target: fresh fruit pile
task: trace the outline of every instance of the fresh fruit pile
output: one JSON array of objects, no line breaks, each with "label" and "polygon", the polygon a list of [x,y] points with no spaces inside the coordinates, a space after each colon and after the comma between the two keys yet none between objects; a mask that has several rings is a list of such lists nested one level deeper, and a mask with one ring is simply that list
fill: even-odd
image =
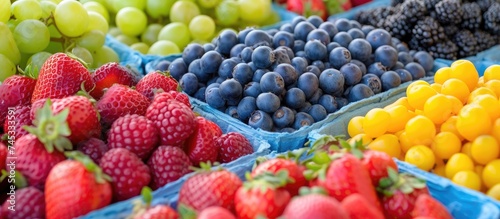
[{"label": "fresh fruit pile", "polygon": [[[16,211],[7,210],[11,205],[8,199],[2,206],[7,218],[74,218],[108,205],[112,202],[124,200],[139,195],[143,186],[151,186],[154,190],[191,172],[190,166],[198,166],[202,162],[216,162],[225,163],[254,152],[251,143],[242,134],[234,132],[223,133],[217,124],[195,114],[191,109],[188,96],[178,91],[178,84],[173,78],[159,72],[153,72],[140,79],[131,70],[116,63],[105,64],[91,74],[79,61],[63,53],[55,53],[43,64],[37,79],[21,75],[15,75],[8,78],[0,86],[0,115],[4,142],[0,144],[0,167],[4,174],[1,190],[9,189],[16,194]],[[10,180],[15,176],[15,181]]]},{"label": "fresh fruit pile", "polygon": [[87,8],[78,1],[66,1],[56,0],[52,1],[20,0],[15,1],[11,4],[11,0],[0,0],[0,82],[17,72],[17,65],[24,70],[29,64],[36,74],[44,62],[51,54],[59,52],[70,52],[84,61],[89,67],[96,68],[108,62],[119,62],[118,54],[110,48],[104,45],[106,33],[108,32],[108,23],[102,15]]},{"label": "fresh fruit pile", "polygon": [[425,170],[450,179],[455,183],[484,193],[500,201],[500,126],[500,65],[492,65],[485,71],[484,76],[480,77],[471,61],[457,60],[449,67],[442,68],[436,72],[433,85],[423,81],[416,81],[409,85],[406,95],[383,109],[378,108],[370,110],[364,117],[355,117],[348,123],[348,132],[353,141],[361,140],[371,149],[385,152],[393,157],[403,160]]},{"label": "fresh fruit pile", "polygon": [[274,0],[279,4],[286,6],[287,10],[294,12],[305,17],[308,17],[314,15],[320,16],[322,19],[326,20],[328,16],[350,10],[354,6],[356,6],[368,2],[367,0],[304,0]]},{"label": "fresh fruit pile", "polygon": [[435,58],[442,58],[452,60],[475,55],[480,52],[500,43],[500,1],[496,0],[463,1],[457,0],[396,0],[392,2],[392,6],[376,8],[360,11],[355,18],[362,24],[368,24],[379,28],[383,28],[390,32],[393,36],[398,38],[409,44],[410,49],[422,51],[427,51]]},{"label": "fresh fruit pile", "polygon": [[159,70],[168,70],[173,77],[178,80],[185,93],[207,103],[211,106],[234,117],[253,127],[268,131],[290,132],[324,119],[327,115],[336,111],[351,102],[358,101],[398,86],[403,83],[430,75],[434,64],[432,56],[425,52],[412,52],[385,30],[362,27],[358,22],[341,19],[334,23],[324,22],[317,16],[312,16],[307,19],[303,17],[296,17],[290,24],[285,24],[279,29],[271,29],[266,31],[249,28],[238,33],[228,30],[222,32],[214,44],[189,44],[183,52],[182,57],[172,61],[160,61],[154,67]]},{"label": "fresh fruit pile", "polygon": [[238,29],[250,26],[262,26],[276,23],[280,21],[280,15],[272,9],[270,0],[171,0],[136,0],[122,1],[116,0],[108,1],[88,1],[83,4],[108,17],[108,21],[114,25],[108,33],[113,36],[119,41],[144,54],[161,55],[166,55],[179,53],[191,42],[210,42],[219,31],[226,28]]},{"label": "fresh fruit pile", "polygon": [[[337,146],[342,145],[352,146],[347,143],[332,136],[320,140],[327,145],[319,144],[313,156],[302,161],[298,161],[302,150],[291,152],[285,155],[269,159],[258,159],[256,166],[251,172],[247,172],[247,181],[243,182],[233,173],[223,169],[215,170],[203,170],[190,177],[182,186],[179,192],[178,209],[178,215],[172,208],[165,206],[171,216],[166,218],[196,218],[200,219],[217,218],[230,218],[252,219],[261,217],[270,219],[282,217],[288,219],[319,218],[333,218],[352,219],[371,218],[375,219],[392,218],[430,218],[451,219],[452,217],[443,204],[431,197],[424,181],[408,174],[398,174],[396,164],[390,156],[381,152],[369,150],[362,151],[359,144],[353,146],[347,150],[339,150]],[[157,216],[166,216],[165,212]]]}]

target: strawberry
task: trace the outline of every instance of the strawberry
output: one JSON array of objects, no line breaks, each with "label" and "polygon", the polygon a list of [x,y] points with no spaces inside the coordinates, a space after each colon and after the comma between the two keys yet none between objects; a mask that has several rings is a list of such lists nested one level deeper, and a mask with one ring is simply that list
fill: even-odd
[{"label": "strawberry", "polygon": [[168,146],[159,146],[153,153],[149,159],[147,163],[151,171],[152,180],[151,181],[151,186],[154,190],[161,187],[180,178],[191,171],[189,168],[191,165],[189,158],[182,149],[178,147]]},{"label": "strawberry", "polygon": [[0,124],[3,124],[8,112],[8,107],[13,107],[21,105],[29,105],[31,102],[32,94],[35,88],[36,80],[30,77],[18,75],[13,75],[4,80],[0,85]]},{"label": "strawberry", "polygon": [[227,163],[237,159],[245,155],[253,153],[253,148],[251,144],[247,138],[243,135],[237,132],[229,132],[224,134],[216,139],[215,142],[216,148],[218,148],[218,161],[225,163]]},{"label": "strawberry", "polygon": [[117,119],[112,125],[108,133],[108,148],[125,148],[134,153],[141,159],[147,159],[153,150],[158,146],[159,140],[158,132],[154,124],[144,116],[134,114],[130,115],[126,115]]},{"label": "strawberry", "polygon": [[178,101],[173,99],[170,94],[164,92],[156,95],[150,106],[147,108],[146,117],[154,123],[160,134],[161,141],[160,145],[178,145],[182,143],[192,134],[196,127],[195,116],[194,112],[190,108]]},{"label": "strawberry", "polygon": [[175,90],[171,90],[171,91],[166,92],[170,94],[171,94],[174,99],[179,101],[179,102],[183,103],[190,108],[191,108],[191,105],[189,100],[189,96],[186,94]]},{"label": "strawberry", "polygon": [[324,219],[328,219],[332,218],[339,219],[349,219],[348,213],[342,208],[340,203],[334,198],[319,194],[308,194],[308,195],[296,197],[288,204],[283,214],[284,218],[291,219],[301,219],[305,218]]},{"label": "strawberry", "polygon": [[91,96],[96,99],[100,99],[104,93],[104,89],[110,88],[113,84],[120,84],[128,86],[132,86],[136,85],[139,80],[139,76],[137,72],[129,68],[122,66],[115,62],[111,62],[106,64],[105,64],[100,67],[91,75],[92,79],[95,84],[94,89],[90,92]]},{"label": "strawberry", "polygon": [[369,172],[372,183],[375,187],[378,186],[380,179],[384,178],[388,176],[388,168],[391,168],[397,171],[398,167],[392,158],[386,153],[372,150],[368,150],[363,153],[362,163]]},{"label": "strawberry", "polygon": [[134,206],[132,214],[126,218],[141,219],[176,219],[180,218],[177,212],[169,206],[165,205],[157,205],[152,207],[151,204],[153,198],[152,195],[152,190],[148,187],[144,187],[141,192],[142,200],[134,200]]},{"label": "strawberry", "polygon": [[81,62],[75,58],[64,53],[56,53],[49,57],[42,66],[39,72],[39,75],[32,95],[31,102],[32,103],[39,99],[50,98],[54,99],[67,97],[76,94],[80,89],[81,91],[82,84],[86,91],[88,91],[92,89],[94,85],[89,72]]},{"label": "strawberry", "polygon": [[4,126],[3,126],[7,133],[7,135],[9,131],[14,135],[9,135],[17,139],[18,139],[24,135],[28,134],[28,133],[24,128],[23,130],[23,126],[28,125],[32,125],[32,121],[30,117],[31,106],[27,105],[20,105],[15,107],[14,107],[5,118]]},{"label": "strawberry", "polygon": [[316,15],[320,16],[323,20],[326,20],[327,16],[327,12],[325,4],[323,0],[288,0],[287,3],[287,10],[294,12],[298,14],[303,15],[306,17],[308,17],[312,15]]},{"label": "strawberry", "polygon": [[112,180],[111,184],[113,189],[114,200],[119,201],[125,200],[140,194],[143,187],[149,185],[151,178],[148,166],[143,163],[141,159],[129,150],[122,148],[114,148],[105,153],[101,160],[100,165],[104,173],[110,176]]},{"label": "strawberry", "polygon": [[200,213],[197,218],[198,219],[211,219],[215,218],[220,219],[236,219],[236,217],[228,210],[219,206],[212,206],[214,207],[209,207],[200,212]]},{"label": "strawberry", "polygon": [[422,194],[420,195],[419,195],[415,203],[414,209],[412,210],[411,215],[414,218],[421,217],[425,217],[441,219],[451,219],[453,218],[444,205],[439,202],[427,194]]},{"label": "strawberry", "polygon": [[6,169],[6,163],[7,155],[9,152],[7,147],[4,143],[0,142],[0,170]]},{"label": "strawberry", "polygon": [[109,176],[103,174],[101,169],[88,157],[78,151],[66,152],[66,154],[71,159],[58,163],[50,172],[45,187],[45,192],[46,214],[47,219],[69,219],[78,217],[111,204],[112,194],[112,190],[109,181]]},{"label": "strawberry", "polygon": [[370,2],[373,0],[350,0],[352,5],[352,7],[356,7]]},{"label": "strawberry", "polygon": [[289,176],[293,182],[287,184],[283,187],[293,196],[298,194],[299,190],[302,186],[306,186],[307,182],[303,174],[305,168],[296,162],[287,159],[279,158],[274,158],[276,159],[271,159],[264,162],[260,164],[252,171],[251,176],[255,177],[266,172],[276,173],[283,170],[287,171]]},{"label": "strawberry", "polygon": [[95,163],[99,164],[102,157],[109,149],[105,142],[100,139],[96,138],[91,138],[87,140],[77,144],[77,150],[81,151],[82,152],[86,155],[90,157]]},{"label": "strawberry", "polygon": [[221,129],[218,124],[212,121],[208,120],[207,121],[207,125],[211,127],[210,128],[215,134],[213,135],[217,136],[221,136],[223,133]]},{"label": "strawberry", "polygon": [[185,144],[186,148],[186,152],[194,166],[199,166],[199,163],[204,162],[216,162],[218,153],[216,144],[214,140],[219,136],[214,135],[216,134],[207,123],[210,121],[202,117],[199,116],[195,118],[195,125],[193,134],[186,140]]},{"label": "strawberry", "polygon": [[384,214],[379,210],[369,203],[362,195],[358,194],[351,194],[343,200],[341,204],[344,209],[346,210],[349,215],[349,219],[363,219],[367,218],[374,219],[384,219]]},{"label": "strawberry", "polygon": [[11,219],[16,219],[39,218],[45,218],[45,205],[44,196],[43,192],[38,189],[34,187],[25,187],[15,191],[15,205],[11,205],[7,200],[2,207],[2,210],[5,214],[4,218]]},{"label": "strawberry", "polygon": [[151,100],[152,100],[155,95],[155,92],[160,89],[166,92],[178,90],[179,88],[178,82],[166,72],[155,71],[149,73],[145,76],[137,83],[136,88],[138,92],[139,92]]},{"label": "strawberry", "polygon": [[130,114],[145,115],[147,107],[149,106],[150,102],[149,100],[137,91],[131,88],[124,85],[119,84],[115,84],[108,89],[97,103],[97,108],[101,116],[101,121],[104,126],[108,127],[116,120],[120,117]]},{"label": "strawberry", "polygon": [[202,170],[188,179],[186,181],[179,190],[179,208],[188,208],[192,209],[196,212],[200,212],[205,209],[212,206],[219,206],[232,211],[234,207],[235,193],[242,184],[241,179],[233,173],[223,169],[211,170],[204,164],[202,164]]},{"label": "strawberry", "polygon": [[262,216],[266,218],[273,219],[281,215],[288,204],[290,202],[291,196],[288,191],[282,188],[289,180],[287,171],[282,171],[276,174],[267,172],[245,182],[243,186],[238,189],[234,198],[236,215],[241,219],[253,219],[258,217],[256,216]]}]

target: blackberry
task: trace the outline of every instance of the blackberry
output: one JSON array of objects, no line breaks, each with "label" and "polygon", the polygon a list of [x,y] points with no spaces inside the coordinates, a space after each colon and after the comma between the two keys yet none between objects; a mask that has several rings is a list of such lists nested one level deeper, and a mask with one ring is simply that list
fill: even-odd
[{"label": "blackberry", "polygon": [[478,51],[482,51],[488,49],[492,47],[498,43],[498,37],[496,37],[493,35],[485,31],[480,30],[476,30],[474,33],[474,37],[477,39],[478,47]]},{"label": "blackberry", "polygon": [[380,8],[375,8],[370,10],[362,11],[358,12],[355,19],[362,24],[366,24],[371,25],[376,27],[380,27],[378,25],[379,21],[380,21],[389,16],[397,13],[397,9],[393,7],[378,7]]},{"label": "blackberry", "polygon": [[476,3],[465,3],[462,5],[463,15],[463,19],[461,25],[461,27],[466,29],[473,30],[480,28],[482,20],[482,12],[480,6]]},{"label": "blackberry", "polygon": [[458,58],[461,58],[475,55],[478,51],[477,47],[478,45],[477,39],[474,36],[469,30],[459,30],[461,31],[457,32],[453,38],[453,42],[457,45],[459,49],[458,52]]},{"label": "blackberry", "polygon": [[417,22],[417,23],[412,30],[413,36],[417,41],[418,39],[419,44],[425,47],[431,46],[432,45],[436,43],[447,39],[447,37],[442,26],[434,19],[431,17],[425,17],[424,19]]},{"label": "blackberry", "polygon": [[399,14],[394,14],[396,15],[392,15],[388,16],[380,26],[382,28],[386,30],[391,33],[392,36],[401,40],[406,40],[411,33],[411,30],[412,26],[408,19],[405,15]]},{"label": "blackberry", "polygon": [[414,37],[412,37],[408,42],[408,47],[412,50],[420,51],[424,51],[426,50],[421,44],[420,46],[419,40]]},{"label": "blackberry", "polygon": [[445,24],[459,24],[462,20],[463,15],[463,11],[459,0],[443,0],[435,5],[435,9],[437,18],[440,23]]},{"label": "blackberry", "polygon": [[424,4],[421,0],[407,0],[402,4],[400,9],[401,13],[407,17],[411,23],[415,23],[427,13],[427,10]]},{"label": "blackberry", "polygon": [[500,3],[497,2],[492,4],[488,10],[484,13],[484,24],[485,30],[489,31],[491,33],[496,35],[500,35]]},{"label": "blackberry", "polygon": [[427,51],[435,58],[439,58],[451,60],[456,60],[458,59],[457,54],[458,56],[458,48],[456,44],[449,40],[441,42],[440,42],[427,48]]},{"label": "blackberry", "polygon": [[493,3],[498,2],[498,0],[478,0],[476,1],[479,6],[480,6],[481,10],[483,13],[487,11],[488,11],[488,10]]},{"label": "blackberry", "polygon": [[425,6],[427,10],[427,11],[432,12],[430,11],[434,10],[435,5],[441,1],[443,0],[423,0]]},{"label": "blackberry", "polygon": [[392,0],[391,3],[392,6],[396,6],[400,4],[404,3],[405,0]]},{"label": "blackberry", "polygon": [[446,35],[450,37],[454,36],[460,29],[455,25],[445,25],[443,28]]}]

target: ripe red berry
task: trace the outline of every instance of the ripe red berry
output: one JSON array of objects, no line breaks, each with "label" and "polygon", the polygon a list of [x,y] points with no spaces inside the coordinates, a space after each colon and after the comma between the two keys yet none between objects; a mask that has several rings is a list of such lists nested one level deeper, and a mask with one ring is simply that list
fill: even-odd
[{"label": "ripe red berry", "polygon": [[191,165],[189,158],[182,149],[178,147],[168,146],[159,146],[153,153],[147,163],[151,170],[152,175],[151,188],[156,189],[161,187],[168,183],[172,182],[180,178],[191,171],[189,168]]},{"label": "ripe red berry", "polygon": [[235,132],[231,132],[224,134],[215,140],[218,150],[219,148],[218,159],[219,161],[225,163],[230,162],[239,158],[245,155],[253,153],[253,148],[251,144],[245,136],[239,133]]}]

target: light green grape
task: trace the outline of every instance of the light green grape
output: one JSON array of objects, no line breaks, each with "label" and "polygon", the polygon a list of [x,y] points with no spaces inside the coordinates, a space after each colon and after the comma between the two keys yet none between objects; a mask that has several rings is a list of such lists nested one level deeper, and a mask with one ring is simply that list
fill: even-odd
[{"label": "light green grape", "polygon": [[11,4],[10,0],[0,0],[0,22],[7,23],[7,22],[10,18],[11,14]]},{"label": "light green grape", "polygon": [[15,74],[16,72],[16,67],[14,63],[8,58],[5,55],[1,54],[0,55],[0,82],[2,82],[7,78]]},{"label": "light green grape", "polygon": [[98,30],[105,34],[108,32],[109,28],[108,24],[104,17],[100,14],[96,12],[91,12],[88,12],[89,18],[89,24],[87,28],[87,31],[94,30]]},{"label": "light green grape", "polygon": [[83,5],[86,10],[90,12],[91,11],[96,12],[102,15],[109,24],[110,18],[110,16],[108,10],[103,5],[98,2],[92,1],[88,1],[90,2],[85,2]]},{"label": "light green grape", "polygon": [[116,0],[103,0],[103,6],[105,6],[110,13],[112,13],[116,14],[117,13],[116,9],[115,11],[113,6],[115,1],[118,1]]},{"label": "light green grape", "polygon": [[42,10],[42,18],[46,19],[47,18],[52,14],[55,12],[55,8],[57,7],[57,4],[53,2],[49,1],[41,1],[40,3]]},{"label": "light green grape", "polygon": [[29,20],[25,20],[18,24],[14,31],[13,35],[20,52],[32,54],[44,50],[48,46],[50,39],[50,33],[48,28],[42,21],[31,19],[27,19]]},{"label": "light green grape", "polygon": [[81,47],[88,49],[90,51],[94,51],[102,47],[105,43],[105,34],[98,30],[90,30],[77,39],[76,44]]},{"label": "light green grape", "polygon": [[175,2],[170,11],[170,21],[173,22],[181,22],[187,25],[188,25],[193,18],[199,15],[200,15],[200,10],[196,4],[194,2],[185,0],[181,0],[176,2]]},{"label": "light green grape", "polygon": [[155,18],[155,19],[160,17],[161,16],[169,16],[172,5],[177,1],[175,0],[147,0],[146,3],[146,12],[150,17]]},{"label": "light green grape", "polygon": [[64,0],[41,0],[43,1],[47,1],[55,3],[56,5],[60,3],[60,2]]},{"label": "light green grape", "polygon": [[8,21],[7,24],[8,27],[11,33],[14,32],[15,28],[21,21],[12,19]]},{"label": "light green grape", "polygon": [[70,52],[79,58],[89,66],[92,66],[93,61],[93,57],[90,51],[82,47],[74,47]]},{"label": "light green grape", "polygon": [[60,38],[62,36],[60,32],[59,32],[54,24],[52,24],[48,26],[49,32],[51,37],[56,38]]},{"label": "light green grape", "polygon": [[104,6],[105,6],[105,0],[78,0],[83,4],[85,4],[89,2],[95,2],[100,4]]},{"label": "light green grape", "polygon": [[170,41],[174,43],[179,47],[177,48],[184,48],[191,40],[189,28],[186,24],[178,22],[173,22],[163,27],[158,36],[158,40],[165,40]]},{"label": "light green grape", "polygon": [[39,1],[35,0],[19,0],[12,3],[11,8],[11,12],[15,17],[17,19],[21,21],[23,20],[30,19],[40,19],[42,16],[42,9]]},{"label": "light green grape", "polygon": [[39,71],[45,62],[52,54],[48,52],[43,51],[34,54],[28,59],[27,64],[27,65],[31,65],[32,73],[35,78],[39,77],[38,76]]},{"label": "light green grape", "polygon": [[211,17],[204,15],[199,15],[192,19],[189,25],[189,30],[193,39],[207,40],[208,39],[212,37],[215,32],[216,27],[215,23]]},{"label": "light green grape", "polygon": [[107,63],[112,62],[118,62],[118,64],[120,60],[118,55],[115,51],[105,45],[97,50],[93,52],[92,51],[93,59],[94,61],[92,66],[93,68],[97,68]]},{"label": "light green grape", "polygon": [[139,52],[143,54],[147,54],[147,53],[149,50],[149,46],[147,44],[142,42],[137,42],[139,43],[132,44],[130,47],[130,48]]},{"label": "light green grape", "polygon": [[109,28],[108,34],[109,34],[114,37],[118,37],[117,36],[122,34],[121,30],[119,28],[115,27],[110,27],[110,30]]},{"label": "light green grape", "polygon": [[218,23],[225,26],[229,26],[237,24],[240,17],[239,12],[239,7],[237,1],[227,0],[222,2],[215,8],[215,19],[216,17]]},{"label": "light green grape", "polygon": [[14,64],[18,64],[20,61],[21,57],[20,52],[18,48],[14,39],[14,37],[8,26],[2,22],[0,22],[0,54],[2,54],[9,58]]},{"label": "light green grape", "polygon": [[70,37],[76,37],[81,35],[88,30],[87,29],[89,22],[89,16],[87,12],[81,3],[77,1],[63,1],[58,4],[55,11],[54,18],[56,25],[63,35]]},{"label": "light green grape", "polygon": [[116,40],[126,45],[130,46],[135,43],[139,42],[139,40],[135,37],[128,36],[123,34],[116,36]]},{"label": "light green grape", "polygon": [[259,24],[261,24],[261,26],[272,25],[279,22],[281,19],[280,15],[275,11],[273,9],[269,17]]},{"label": "light green grape", "polygon": [[239,10],[241,19],[247,21],[251,22],[260,23],[262,22],[270,16],[271,10],[271,1],[267,0],[240,0],[238,1],[239,5]]},{"label": "light green grape", "polygon": [[174,43],[170,41],[164,40],[159,40],[151,46],[147,54],[164,56],[173,54],[180,53],[180,50],[178,46]]},{"label": "light green grape", "polygon": [[204,8],[213,8],[219,4],[220,2],[220,0],[197,0],[199,5]]},{"label": "light green grape", "polygon": [[150,24],[146,29],[141,35],[141,41],[147,44],[148,46],[153,44],[154,43],[158,40],[158,36],[160,32],[163,27],[163,25],[157,24]]},{"label": "light green grape", "polygon": [[50,41],[48,46],[47,47],[44,51],[52,53],[55,53],[63,51],[62,43],[60,42],[58,42]]},{"label": "light green grape", "polygon": [[136,36],[140,34],[146,29],[147,23],[147,18],[144,12],[136,8],[132,7],[127,7],[122,9],[117,13],[115,21],[118,27],[121,31],[123,34],[131,36]]},{"label": "light green grape", "polygon": [[128,7],[132,7],[142,10],[145,8],[146,4],[146,0],[115,0],[113,6],[116,11],[120,11],[122,9]]}]

